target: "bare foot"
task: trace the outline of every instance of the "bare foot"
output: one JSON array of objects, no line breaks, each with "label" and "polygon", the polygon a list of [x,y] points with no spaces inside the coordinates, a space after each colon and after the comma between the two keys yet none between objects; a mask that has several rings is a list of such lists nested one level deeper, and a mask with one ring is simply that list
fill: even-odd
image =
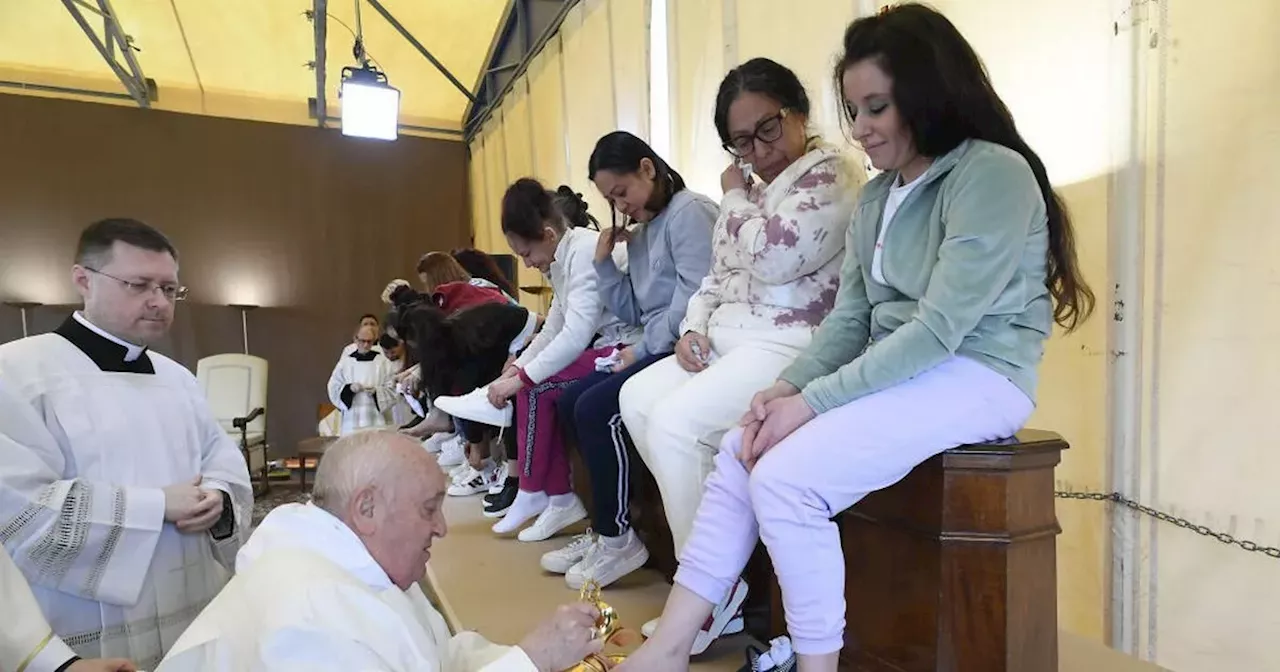
[{"label": "bare foot", "polygon": [[683,656],[679,656],[672,653],[664,652],[658,647],[648,642],[628,656],[626,660],[613,669],[613,672],[649,672],[659,670],[666,672],[689,672],[689,657],[687,653]]}]

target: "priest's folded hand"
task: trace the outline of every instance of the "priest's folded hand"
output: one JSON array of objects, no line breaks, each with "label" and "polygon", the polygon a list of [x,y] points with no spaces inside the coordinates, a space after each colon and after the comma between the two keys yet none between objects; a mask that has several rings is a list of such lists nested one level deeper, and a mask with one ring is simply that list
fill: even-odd
[{"label": "priest's folded hand", "polygon": [[557,672],[571,668],[589,655],[602,650],[604,642],[596,637],[595,626],[600,612],[591,604],[577,603],[560,607],[551,618],[545,621],[520,643],[520,647],[541,672]]},{"label": "priest's folded hand", "polygon": [[191,515],[184,519],[177,521],[176,525],[179,531],[185,533],[199,533],[207,531],[215,525],[223,513],[223,503],[224,493],[218,490],[209,489],[203,491],[203,498]]},{"label": "priest's folded hand", "polygon": [[202,479],[201,475],[194,478],[194,479],[163,488],[165,499],[165,521],[174,523],[191,517],[196,510],[202,509],[201,504],[205,498],[204,491],[198,487]]}]

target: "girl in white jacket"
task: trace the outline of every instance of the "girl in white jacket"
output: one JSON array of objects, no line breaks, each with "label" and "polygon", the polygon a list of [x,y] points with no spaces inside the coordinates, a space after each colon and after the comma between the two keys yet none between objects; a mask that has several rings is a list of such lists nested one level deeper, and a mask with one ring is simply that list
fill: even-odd
[{"label": "girl in white jacket", "polygon": [[[538,181],[524,177],[509,188],[503,199],[502,228],[511,249],[528,267],[537,268],[549,278],[555,294],[543,329],[523,353],[489,388],[490,402],[501,407],[514,395],[520,490],[507,515],[492,528],[499,534],[514,532],[536,515],[537,521],[518,535],[521,541],[543,541],[587,516],[584,505],[571,489],[569,464],[554,403],[566,387],[595,370],[597,358],[609,356],[617,347],[637,343],[643,332],[620,321],[605,308],[597,288],[598,280],[593,260],[599,234],[598,226],[580,195],[565,185],[550,193]],[[620,247],[615,254],[621,257],[625,251]]]}]

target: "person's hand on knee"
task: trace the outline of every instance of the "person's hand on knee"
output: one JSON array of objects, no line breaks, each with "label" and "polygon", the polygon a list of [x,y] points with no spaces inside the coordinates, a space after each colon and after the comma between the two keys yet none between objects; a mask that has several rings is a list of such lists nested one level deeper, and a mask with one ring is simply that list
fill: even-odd
[{"label": "person's hand on knee", "polygon": [[768,403],[776,399],[798,395],[800,391],[795,385],[779,379],[771,386],[757,393],[752,399],[748,410],[741,420],[740,425],[745,427],[753,422],[764,423],[767,413],[766,408]]},{"label": "person's hand on knee", "polygon": [[765,419],[761,422],[752,422],[751,443],[747,445],[748,432],[744,431],[743,441],[744,445],[740,453],[740,459],[748,471],[752,470],[761,457],[770,450],[816,416],[816,414],[801,395],[796,394],[774,399],[766,403],[764,410]]}]

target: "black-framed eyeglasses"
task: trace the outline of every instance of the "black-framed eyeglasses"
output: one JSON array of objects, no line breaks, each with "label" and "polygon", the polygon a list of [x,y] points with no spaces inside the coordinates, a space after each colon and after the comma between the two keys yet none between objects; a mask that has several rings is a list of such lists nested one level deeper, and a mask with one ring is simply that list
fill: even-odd
[{"label": "black-framed eyeglasses", "polygon": [[135,296],[142,296],[158,290],[168,300],[172,302],[182,301],[186,299],[188,294],[188,287],[170,284],[158,284],[150,282],[137,282],[126,280],[93,268],[85,266],[85,270],[118,282],[131,294]]},{"label": "black-framed eyeglasses", "polygon": [[752,134],[748,135],[744,134],[733,137],[721,146],[735,157],[742,158],[754,152],[757,140],[765,145],[775,142],[781,138],[783,129],[782,121],[788,116],[788,110],[784,108],[777,113],[758,122]]}]

